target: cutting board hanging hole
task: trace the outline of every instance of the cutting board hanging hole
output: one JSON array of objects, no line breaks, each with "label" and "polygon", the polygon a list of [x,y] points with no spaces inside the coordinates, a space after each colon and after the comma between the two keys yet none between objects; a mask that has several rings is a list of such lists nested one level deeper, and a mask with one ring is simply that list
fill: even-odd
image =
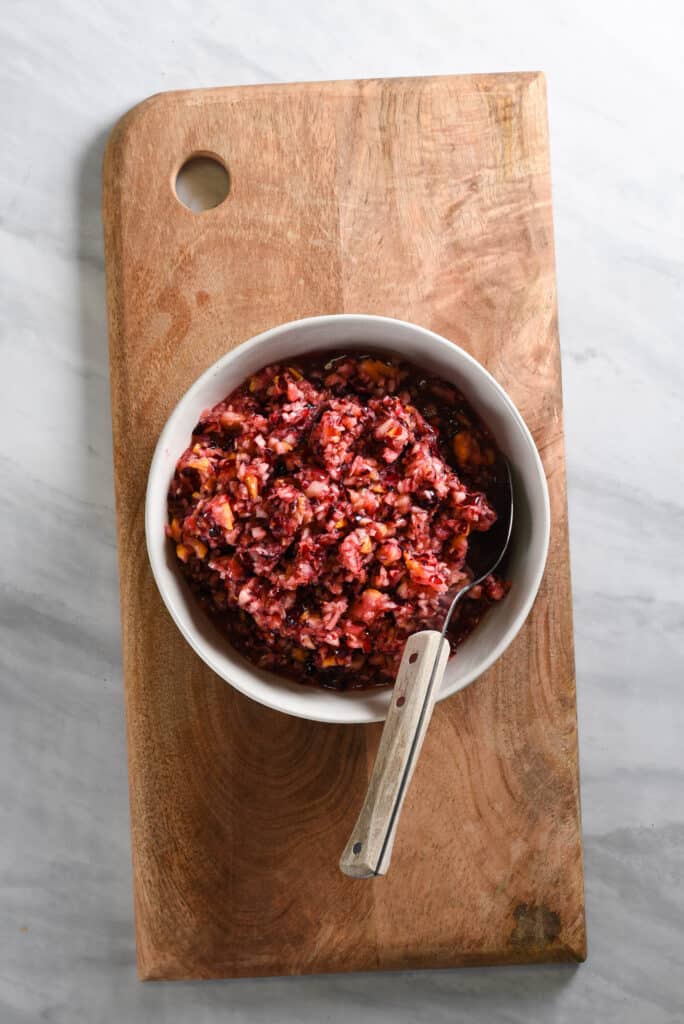
[{"label": "cutting board hanging hole", "polygon": [[176,177],[175,188],[177,198],[188,208],[197,214],[218,207],[227,197],[230,191],[231,183],[228,169],[217,157],[207,154],[196,154],[189,158],[181,167]]}]

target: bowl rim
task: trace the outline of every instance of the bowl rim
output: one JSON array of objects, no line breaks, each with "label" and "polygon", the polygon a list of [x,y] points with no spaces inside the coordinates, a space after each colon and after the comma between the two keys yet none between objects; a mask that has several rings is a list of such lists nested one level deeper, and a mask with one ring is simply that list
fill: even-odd
[{"label": "bowl rim", "polygon": [[282,334],[298,328],[322,326],[335,322],[377,323],[404,327],[423,336],[428,342],[458,353],[458,357],[474,369],[503,402],[510,420],[522,435],[530,451],[542,498],[541,522],[535,524],[535,532],[544,531],[538,567],[529,586],[529,592],[515,619],[484,658],[465,674],[464,678],[438,695],[437,701],[444,700],[474,682],[490,668],[514,641],[528,617],[537,596],[546,567],[550,540],[551,514],[547,479],[539,452],[530,431],[512,399],[491,373],[474,357],[455,342],[427,328],[406,320],[373,314],[353,313],[339,313],[306,317],[278,324],[236,345],[220,357],[196,378],[175,404],[166,420],[154,449],[148,472],[144,507],[146,548],[155,584],[168,613],[185,640],[205,664],[223,681],[256,702],[281,713],[329,724],[367,724],[384,720],[385,714],[366,713],[342,719],[316,709],[309,714],[286,708],[276,701],[257,696],[247,687],[226,677],[224,669],[218,665],[212,654],[178,613],[166,589],[153,545],[152,524],[154,506],[153,480],[159,463],[168,448],[176,417],[237,354],[262,346]]}]

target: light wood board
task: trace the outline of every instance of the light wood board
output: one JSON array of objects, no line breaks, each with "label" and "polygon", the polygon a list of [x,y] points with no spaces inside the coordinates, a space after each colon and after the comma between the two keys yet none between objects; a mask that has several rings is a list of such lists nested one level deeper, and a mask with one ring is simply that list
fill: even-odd
[{"label": "light wood board", "polygon": [[[112,132],[105,160],[104,198],[113,416],[138,963],[142,978],[197,978],[584,959],[585,942],[574,673],[561,398],[545,85],[539,73],[238,87],[157,95],[131,111]],[[408,795],[388,877],[366,882],[343,877],[337,863],[362,801],[380,727],[335,727],[301,721],[259,707],[213,675],[190,650],[162,606],[146,559],[142,506],[150,458],[163,423],[188,384],[226,350],[267,327],[308,315],[347,311],[385,314],[416,322],[455,340],[486,365],[516,401],[538,444],[549,480],[553,522],[548,568],[530,620],[509,650],[480,681],[438,706]],[[197,215],[180,204],[172,187],[178,167],[193,153],[216,153],[231,171],[232,193],[220,207]]]}]

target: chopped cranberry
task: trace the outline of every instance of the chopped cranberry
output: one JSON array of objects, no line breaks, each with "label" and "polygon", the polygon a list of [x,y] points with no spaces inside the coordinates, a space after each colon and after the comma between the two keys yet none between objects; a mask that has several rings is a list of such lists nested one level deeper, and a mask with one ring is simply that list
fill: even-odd
[{"label": "chopped cranberry", "polygon": [[[307,683],[338,690],[393,683],[406,638],[419,629],[441,627],[444,592],[473,578],[468,567],[468,534],[487,532],[497,517],[486,495],[495,493],[500,465],[493,439],[457,390],[443,381],[424,378],[415,367],[381,356],[345,354],[335,358],[321,356],[265,367],[198,419],[189,447],[180,458],[169,490],[167,531],[183,571],[201,603],[244,655],[256,664]],[[509,584],[490,576],[459,609],[448,636],[453,650],[477,624],[490,604],[505,597]]]}]

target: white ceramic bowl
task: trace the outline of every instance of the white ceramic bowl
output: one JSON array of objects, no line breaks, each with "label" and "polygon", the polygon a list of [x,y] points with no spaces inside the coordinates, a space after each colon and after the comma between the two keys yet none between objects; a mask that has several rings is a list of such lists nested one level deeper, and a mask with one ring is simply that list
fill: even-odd
[{"label": "white ceramic bowl", "polygon": [[321,350],[339,351],[370,348],[396,353],[459,387],[490,429],[514,468],[515,496],[514,528],[507,574],[514,585],[505,600],[494,606],[448,664],[438,699],[444,699],[474,681],[504,652],[524,623],[534,601],[543,574],[549,542],[550,518],[548,491],[541,461],[528,429],[510,398],[494,379],[474,358],[448,340],[413,324],[383,317],[362,315],[332,315],[299,320],[267,330],[226,354],[193,384],[172,412],[160,437],[150,468],[145,509],[147,547],[155,580],[169,612],[182,634],[205,663],[227,682],[260,703],[292,715],[325,722],[364,723],[385,719],[390,689],[341,693],[300,685],[254,667],[234,650],[196,603],[181,574],[171,545],[165,539],[164,527],[167,520],[167,493],[177,460],[187,446],[201,411],[213,406],[258,369],[274,362]]}]

